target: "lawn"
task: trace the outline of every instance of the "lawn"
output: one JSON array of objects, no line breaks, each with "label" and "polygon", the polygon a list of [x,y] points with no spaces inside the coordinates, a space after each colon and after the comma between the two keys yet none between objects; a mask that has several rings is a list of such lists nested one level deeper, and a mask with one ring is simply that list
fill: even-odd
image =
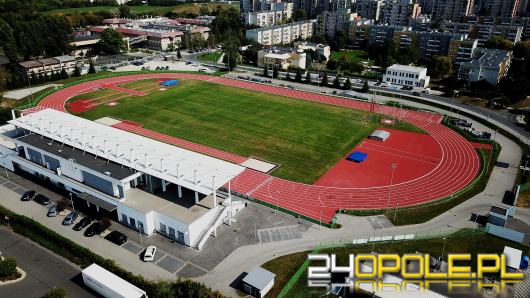
[{"label": "lawn", "polygon": [[[117,106],[111,107],[103,105],[92,110],[84,112],[80,116],[93,120],[106,116],[111,116],[143,123],[146,128],[244,156],[253,156],[282,165],[274,172],[275,176],[306,183],[312,183],[323,174],[378,125],[377,123],[366,124],[366,112],[293,99],[200,81],[188,80],[181,80],[181,84],[166,91],[155,90],[145,97],[130,96],[121,100]],[[75,98],[94,98],[109,94],[109,90],[100,90],[91,94],[81,95]],[[143,82],[135,82],[123,86],[130,87],[139,86]]]},{"label": "lawn", "polygon": [[330,58],[334,60],[347,59],[347,61],[352,62],[369,62],[369,65],[373,65],[373,61],[368,59],[368,54],[366,51],[360,50],[343,50],[336,52],[332,52]]},{"label": "lawn", "polygon": [[203,61],[208,61],[216,63],[218,61],[222,54],[222,52],[213,52],[209,53],[204,53],[197,56],[197,59]]},{"label": "lawn", "polygon": [[230,4],[226,3],[187,3],[178,5],[174,7],[173,12],[179,14],[189,14],[200,15],[200,12],[201,6],[205,5],[209,10],[210,11],[212,11],[219,7],[224,10],[228,10],[231,7],[236,8],[234,9],[239,10],[239,4],[238,2]]},{"label": "lawn", "polygon": [[[400,255],[407,253],[428,253],[434,256],[440,256],[444,245],[444,240],[440,238],[395,242],[387,242],[372,244],[324,249],[319,252],[324,253],[337,253],[337,263],[340,265],[347,264],[348,254],[370,253],[372,250],[378,253],[396,253]],[[476,259],[475,258],[478,253],[502,253],[505,245],[508,245],[526,252],[529,248],[523,245],[479,232],[470,230],[461,230],[447,237],[445,249],[445,253],[471,253],[473,260],[470,266],[475,270]],[[308,251],[293,254],[280,257],[272,260],[262,265],[262,267],[276,274],[275,280],[275,284],[269,295],[271,297],[277,296],[284,286],[307,258]],[[307,285],[307,274],[304,272],[285,297],[322,297],[326,292],[320,288],[309,288]]]}]

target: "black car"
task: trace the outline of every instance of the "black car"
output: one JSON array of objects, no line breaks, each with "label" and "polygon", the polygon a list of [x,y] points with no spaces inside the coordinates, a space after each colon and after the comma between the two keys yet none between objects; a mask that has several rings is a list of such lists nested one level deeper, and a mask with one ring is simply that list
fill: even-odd
[{"label": "black car", "polygon": [[84,228],[89,225],[92,221],[93,220],[89,217],[85,217],[79,221],[75,226],[74,224],[73,230],[78,231],[82,230]]},{"label": "black car", "polygon": [[113,231],[104,237],[106,239],[117,245],[121,245],[125,243],[127,241],[127,237],[123,234],[117,231]]},{"label": "black car", "polygon": [[101,233],[101,224],[98,222],[96,222],[92,224],[85,230],[84,235],[84,236],[89,237],[91,237],[97,234]]},{"label": "black car", "polygon": [[35,196],[36,192],[31,190],[30,191],[26,191],[23,195],[22,194],[21,201],[29,201]]},{"label": "black car", "polygon": [[47,205],[51,203],[51,200],[47,197],[41,194],[38,194],[32,199],[36,202],[42,205]]}]

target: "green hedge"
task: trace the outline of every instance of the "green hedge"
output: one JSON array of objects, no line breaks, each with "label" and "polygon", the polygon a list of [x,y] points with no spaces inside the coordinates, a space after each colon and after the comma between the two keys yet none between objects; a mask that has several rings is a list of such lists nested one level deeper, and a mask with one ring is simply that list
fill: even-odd
[{"label": "green hedge", "polygon": [[137,275],[125,270],[119,266],[112,260],[104,258],[81,246],[51,230],[37,222],[27,217],[16,214],[5,208],[0,205],[0,218],[4,219],[6,216],[10,219],[6,223],[17,233],[26,237],[83,268],[95,263],[146,291],[149,297],[225,297],[220,293],[212,290],[201,283],[180,277],[175,280],[168,280],[152,281],[147,279],[140,275]]}]

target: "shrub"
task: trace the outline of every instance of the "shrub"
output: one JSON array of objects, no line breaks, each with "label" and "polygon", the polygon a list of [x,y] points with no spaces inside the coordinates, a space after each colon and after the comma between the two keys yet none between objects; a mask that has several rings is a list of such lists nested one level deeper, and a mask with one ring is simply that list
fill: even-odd
[{"label": "shrub", "polygon": [[10,276],[17,273],[17,264],[15,259],[10,257],[11,258],[5,258],[2,260],[0,260],[0,277],[5,277]]},{"label": "shrub", "polygon": [[67,296],[66,290],[62,288],[53,288],[49,290],[44,297],[45,298],[66,298]]}]

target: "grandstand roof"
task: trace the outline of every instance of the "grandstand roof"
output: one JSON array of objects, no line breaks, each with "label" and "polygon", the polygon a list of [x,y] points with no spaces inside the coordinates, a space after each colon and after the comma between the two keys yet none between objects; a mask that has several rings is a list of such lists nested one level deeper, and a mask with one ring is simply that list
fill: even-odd
[{"label": "grandstand roof", "polygon": [[218,188],[243,171],[244,167],[218,159],[174,146],[105,125],[51,109],[46,109],[9,121],[10,123],[17,126],[65,144],[112,161],[195,191],[208,195],[213,193],[212,181],[215,176],[215,188]]}]

